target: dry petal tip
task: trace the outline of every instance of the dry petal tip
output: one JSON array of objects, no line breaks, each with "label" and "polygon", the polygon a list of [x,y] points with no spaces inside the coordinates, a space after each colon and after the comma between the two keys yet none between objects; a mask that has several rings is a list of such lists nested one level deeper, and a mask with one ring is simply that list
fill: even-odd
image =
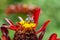
[{"label": "dry petal tip", "polygon": [[19,16],[18,17],[22,22],[23,20],[23,18]]},{"label": "dry petal tip", "polygon": [[14,25],[13,22],[6,18],[5,19],[10,25]]}]

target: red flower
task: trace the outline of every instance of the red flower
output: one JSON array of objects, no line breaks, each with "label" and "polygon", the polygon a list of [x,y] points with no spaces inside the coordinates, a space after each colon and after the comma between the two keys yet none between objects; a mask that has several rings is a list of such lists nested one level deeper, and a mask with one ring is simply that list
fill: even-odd
[{"label": "red flower", "polygon": [[[27,22],[23,20],[22,18],[20,18],[21,19],[21,22],[17,22],[16,25],[11,21],[9,19],[5,18],[5,20],[8,22],[8,24],[11,24],[8,27],[7,25],[2,25],[2,27],[1,28],[4,27],[4,29],[1,29],[4,36],[2,38],[5,36],[6,39],[7,39],[7,37],[9,37],[8,34],[5,33],[9,33],[7,32],[7,29],[10,29],[15,31],[14,39],[13,40],[42,40],[43,37],[44,35],[46,30],[46,26],[48,25],[49,22],[50,22],[50,20],[47,20],[42,26],[42,27],[36,32],[37,24],[38,24],[39,13],[40,14],[40,8],[39,7],[30,8],[25,5],[24,5],[24,8],[22,4],[22,8],[21,5],[20,6],[14,5],[12,7],[10,6],[7,9],[6,12],[8,15],[10,13],[24,12],[29,14],[29,13],[32,13],[33,14],[32,17],[33,17],[34,22],[32,22],[30,21],[30,22]],[[39,37],[37,38],[37,34],[40,33]],[[20,10],[19,8],[21,8]],[[3,40],[5,40],[4,38]],[[12,8],[12,7],[14,7]],[[17,7],[19,7],[17,8]],[[5,29],[5,28],[7,28]],[[19,36],[19,35],[21,35]],[[32,25],[33,24],[33,25]],[[6,31],[6,32],[5,31]],[[6,35],[5,35],[6,34]]]}]

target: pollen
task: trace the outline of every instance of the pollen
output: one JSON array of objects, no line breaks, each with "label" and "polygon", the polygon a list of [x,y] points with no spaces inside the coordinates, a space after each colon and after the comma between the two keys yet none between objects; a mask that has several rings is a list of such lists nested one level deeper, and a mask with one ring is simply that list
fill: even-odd
[{"label": "pollen", "polygon": [[34,23],[30,23],[31,26],[34,27],[37,25]]},{"label": "pollen", "polygon": [[37,25],[35,23],[31,22],[27,22],[23,20],[23,21],[18,22],[25,28],[32,28],[33,26],[33,28]]},{"label": "pollen", "polygon": [[26,22],[23,26],[26,28],[31,28],[31,25],[27,23]]},{"label": "pollen", "polygon": [[22,20],[23,21],[18,22],[23,25],[23,24],[26,22]]}]

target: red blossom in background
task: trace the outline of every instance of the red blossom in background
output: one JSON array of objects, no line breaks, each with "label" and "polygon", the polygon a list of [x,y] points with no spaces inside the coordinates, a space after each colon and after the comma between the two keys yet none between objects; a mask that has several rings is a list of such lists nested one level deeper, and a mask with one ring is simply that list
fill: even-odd
[{"label": "red blossom in background", "polygon": [[49,38],[49,40],[60,40],[60,38],[57,38],[57,34],[55,33],[53,33]]}]

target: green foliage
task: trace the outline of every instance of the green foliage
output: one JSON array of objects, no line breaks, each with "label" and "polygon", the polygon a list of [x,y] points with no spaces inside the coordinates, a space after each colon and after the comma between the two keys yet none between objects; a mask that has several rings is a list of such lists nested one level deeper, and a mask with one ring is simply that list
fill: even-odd
[{"label": "green foliage", "polygon": [[22,0],[7,0],[8,4],[13,4],[22,2]]}]

